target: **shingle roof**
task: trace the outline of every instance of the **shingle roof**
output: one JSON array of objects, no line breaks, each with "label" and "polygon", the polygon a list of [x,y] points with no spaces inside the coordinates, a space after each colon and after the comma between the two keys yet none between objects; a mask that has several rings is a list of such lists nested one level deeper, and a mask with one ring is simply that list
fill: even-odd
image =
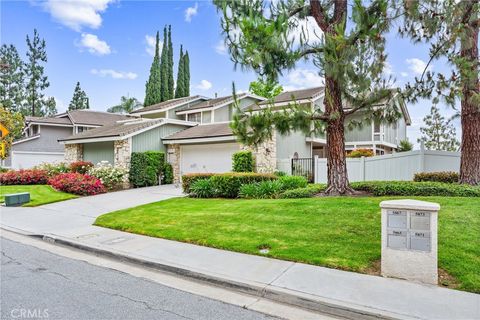
[{"label": "shingle roof", "polygon": [[[295,100],[312,99],[319,95],[324,91],[324,87],[315,87],[313,88],[303,89],[299,90],[283,92],[274,98],[274,103],[288,102],[293,100],[293,97]],[[270,103],[270,101],[264,101],[260,103],[258,103],[262,105]]]},{"label": "shingle roof", "polygon": [[199,138],[205,138],[214,137],[229,136],[233,135],[231,128],[229,123],[220,123],[216,124],[211,124],[199,125],[173,134],[162,139],[165,140],[177,140]]},{"label": "shingle roof", "polygon": [[196,96],[192,96],[179,98],[169,100],[156,104],[152,105],[132,111],[131,114],[139,113],[149,111],[157,110],[161,110],[177,105],[181,105],[192,101],[202,97],[199,95],[194,95]]},{"label": "shingle roof", "polygon": [[121,137],[149,127],[155,125],[164,121],[162,118],[157,120],[141,121],[136,121],[124,122],[106,125],[101,127],[85,131],[81,133],[73,135],[63,139],[59,139],[59,141],[67,141],[89,139],[101,138],[110,137]]},{"label": "shingle roof", "polygon": [[87,110],[75,110],[67,112],[69,116],[72,120],[74,124],[97,125],[101,126],[113,123],[117,121],[130,119],[131,118],[125,115],[118,114],[99,111]]},{"label": "shingle roof", "polygon": [[33,122],[41,123],[50,124],[73,125],[69,118],[65,117],[61,118],[47,117],[39,117],[27,116],[25,117],[25,121],[26,123]]},{"label": "shingle roof", "polygon": [[[178,112],[194,110],[213,107],[227,103],[234,100],[232,95],[229,96],[225,96],[212,99],[199,103],[191,107],[177,111]],[[247,93],[237,94],[237,98],[242,98],[246,96],[248,94],[245,94]]]}]

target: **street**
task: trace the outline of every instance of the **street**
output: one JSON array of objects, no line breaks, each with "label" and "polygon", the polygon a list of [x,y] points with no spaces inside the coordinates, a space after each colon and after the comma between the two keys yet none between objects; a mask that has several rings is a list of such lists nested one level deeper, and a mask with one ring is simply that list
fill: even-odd
[{"label": "street", "polygon": [[143,278],[139,278],[122,272],[89,264],[85,262],[64,257],[27,245],[1,238],[1,319],[158,319],[275,319],[263,314],[168,287]]}]

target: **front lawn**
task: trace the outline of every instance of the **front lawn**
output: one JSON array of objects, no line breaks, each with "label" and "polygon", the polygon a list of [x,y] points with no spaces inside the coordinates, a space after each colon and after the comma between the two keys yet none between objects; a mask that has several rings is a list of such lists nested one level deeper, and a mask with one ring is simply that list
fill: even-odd
[{"label": "front lawn", "polygon": [[[354,198],[338,197],[274,200],[238,200],[177,198],[110,213],[97,218],[95,225],[141,234],[253,254],[260,255],[259,248],[271,248],[266,256],[358,272],[370,272],[381,257],[380,239],[381,231],[379,202],[396,197],[358,197]],[[458,288],[480,293],[480,198],[430,197],[414,197],[417,199],[441,203],[442,208],[439,215],[439,267],[445,270],[458,281]]]},{"label": "front lawn", "polygon": [[31,201],[22,206],[32,207],[46,204],[56,202],[77,198],[78,196],[71,194],[57,191],[48,185],[7,185],[3,186],[0,186],[0,202],[3,203],[4,201],[4,195],[25,192],[30,192]]}]

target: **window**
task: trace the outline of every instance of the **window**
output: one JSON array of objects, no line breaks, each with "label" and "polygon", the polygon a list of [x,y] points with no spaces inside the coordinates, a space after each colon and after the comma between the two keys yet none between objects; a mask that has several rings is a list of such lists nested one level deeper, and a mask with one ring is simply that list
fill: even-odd
[{"label": "window", "polygon": [[187,121],[195,122],[200,123],[201,121],[201,113],[199,112],[197,113],[192,113],[187,115]]},{"label": "window", "polygon": [[374,141],[378,141],[382,140],[381,137],[381,122],[378,120],[374,120],[374,124],[373,128],[374,130],[373,135]]}]

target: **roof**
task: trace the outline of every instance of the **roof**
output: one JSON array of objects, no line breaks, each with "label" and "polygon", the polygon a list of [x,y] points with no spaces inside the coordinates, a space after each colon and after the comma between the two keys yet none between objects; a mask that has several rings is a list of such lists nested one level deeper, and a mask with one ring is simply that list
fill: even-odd
[{"label": "roof", "polygon": [[199,95],[195,95],[195,96],[184,97],[180,98],[172,99],[156,104],[152,105],[132,111],[131,114],[141,113],[149,111],[162,110],[175,106],[181,105],[187,103],[203,98],[204,99],[208,99],[203,97]]},{"label": "roof", "polygon": [[64,125],[69,125],[71,126],[72,124],[69,118],[65,118],[45,117],[40,117],[26,116],[25,118],[25,122],[28,123],[32,122],[39,123],[51,124]]},{"label": "roof", "polygon": [[207,138],[216,137],[229,136],[234,135],[230,127],[230,123],[218,123],[212,124],[198,125],[179,132],[173,134],[162,139],[163,140],[177,140],[197,138]]},{"label": "roof", "polygon": [[[229,96],[225,96],[207,100],[207,101],[202,102],[195,105],[186,109],[180,110],[176,112],[195,110],[198,109],[209,108],[224,104],[230,101],[233,101],[233,96],[231,95]],[[244,93],[242,94],[237,95],[238,98],[242,98],[247,95]]]},{"label": "roof", "polygon": [[[321,95],[324,91],[324,87],[313,87],[315,88],[311,88],[291,91],[284,92],[280,94],[275,97],[273,102],[276,103],[289,102],[293,100],[292,97],[296,100],[313,99]],[[258,103],[262,105],[271,103],[271,101],[267,100],[260,103]]]},{"label": "roof", "polygon": [[73,110],[71,111],[67,111],[68,115],[74,124],[96,125],[101,126],[113,123],[117,121],[126,120],[130,118],[129,116],[125,115],[118,114],[99,111],[87,110]]},{"label": "roof", "polygon": [[59,139],[58,141],[71,141],[76,140],[91,139],[112,137],[120,137],[128,135],[135,132],[155,125],[163,122],[163,119],[157,119],[159,120],[154,120],[144,121],[146,120],[138,121],[123,122],[112,124],[106,125],[101,127],[85,131],[81,133],[75,134],[63,139]]}]

